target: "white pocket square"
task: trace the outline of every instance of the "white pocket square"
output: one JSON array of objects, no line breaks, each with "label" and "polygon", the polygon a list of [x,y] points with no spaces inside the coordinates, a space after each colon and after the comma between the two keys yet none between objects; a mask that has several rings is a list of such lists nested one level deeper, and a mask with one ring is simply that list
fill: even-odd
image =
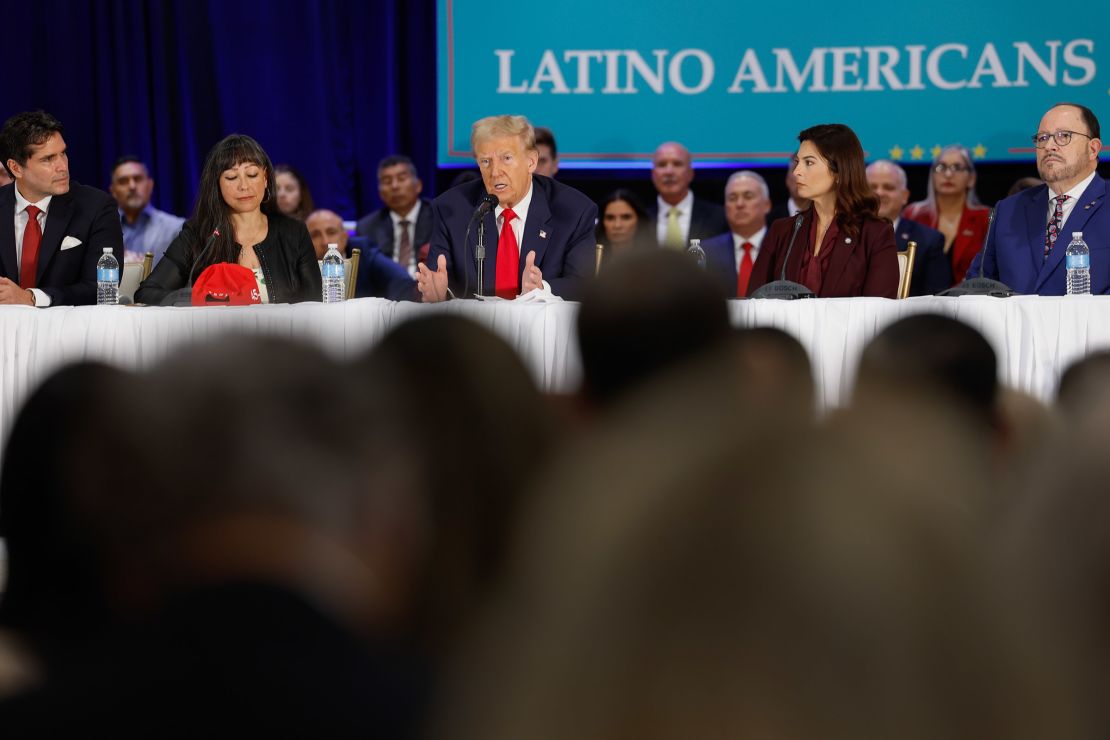
[{"label": "white pocket square", "polygon": [[65,250],[79,246],[82,244],[81,240],[72,236],[66,236],[62,241],[60,247],[61,250]]}]

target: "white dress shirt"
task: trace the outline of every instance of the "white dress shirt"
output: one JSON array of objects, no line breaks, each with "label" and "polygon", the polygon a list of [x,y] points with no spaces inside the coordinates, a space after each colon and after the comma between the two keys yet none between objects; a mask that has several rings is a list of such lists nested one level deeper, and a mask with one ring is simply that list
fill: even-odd
[{"label": "white dress shirt", "polygon": [[393,260],[399,264],[400,248],[402,233],[401,220],[409,220],[408,228],[412,254],[408,264],[401,265],[409,272],[410,276],[415,276],[416,272],[417,253],[421,245],[417,245],[415,241],[415,228],[422,204],[419,198],[408,214],[402,216],[391,210],[390,215],[392,221],[394,238]]},{"label": "white dress shirt", "polygon": [[[1094,171],[1087,177],[1064,194],[1068,196],[1062,207],[1062,218],[1060,224],[1061,232],[1060,237],[1064,236],[1062,229],[1079,200],[1096,175]],[[1048,189],[1049,197],[1046,218],[1046,228],[1055,211],[1055,204],[1054,199],[1060,195],[1052,190],[1050,185]],[[1070,234],[1067,234],[1067,242],[1071,240]]]},{"label": "white dress shirt", "polygon": [[[517,242],[519,254],[519,261],[522,266],[525,262],[527,255],[523,250],[523,235],[535,183],[530,183],[527,193],[512,209],[517,217],[511,221],[511,227]],[[495,209],[495,218],[498,231],[496,239],[500,239],[500,231],[504,224],[503,213],[506,209],[499,205]],[[542,283],[545,290],[550,290],[550,286],[545,278]]]},{"label": "white dress shirt", "polygon": [[734,250],[738,277],[740,267],[744,252],[741,246],[745,243],[750,243],[752,246],[750,253],[753,265],[758,256],[762,242],[767,232],[767,227],[764,226],[750,238],[745,238],[733,232]]},{"label": "white dress shirt", "polygon": [[[49,206],[53,196],[49,195],[36,203],[32,203],[22,196],[17,185],[13,185],[16,201],[14,219],[17,270],[21,272],[22,268],[22,246],[24,234],[29,220],[29,215],[25,209],[32,204],[41,210],[37,217],[41,232],[45,235],[45,229]],[[52,304],[50,297],[38,288],[31,289],[37,307],[46,307]],[[17,278],[14,282],[18,283],[18,274]]]}]

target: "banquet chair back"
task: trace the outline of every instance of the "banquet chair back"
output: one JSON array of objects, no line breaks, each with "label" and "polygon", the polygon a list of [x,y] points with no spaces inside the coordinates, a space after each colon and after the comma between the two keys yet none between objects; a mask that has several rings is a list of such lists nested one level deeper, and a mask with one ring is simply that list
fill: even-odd
[{"label": "banquet chair back", "polygon": [[917,243],[913,241],[908,242],[906,250],[897,252],[899,271],[899,280],[897,292],[897,298],[900,299],[908,298],[917,248]]},{"label": "banquet chair back", "polygon": [[119,295],[133,301],[137,290],[142,281],[148,277],[152,269],[153,257],[152,252],[147,252],[141,262],[125,262],[123,266],[119,288]]},{"label": "banquet chair back", "polygon": [[345,298],[350,299],[354,297],[361,254],[360,248],[352,248],[350,257],[345,259],[345,289],[346,293]]}]

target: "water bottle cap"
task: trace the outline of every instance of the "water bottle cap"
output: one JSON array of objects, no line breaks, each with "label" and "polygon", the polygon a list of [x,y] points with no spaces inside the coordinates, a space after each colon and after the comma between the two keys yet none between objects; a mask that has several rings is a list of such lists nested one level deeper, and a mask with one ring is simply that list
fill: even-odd
[{"label": "water bottle cap", "polygon": [[1072,232],[1072,235],[1073,239],[1082,239],[1083,235],[1082,232]]},{"label": "water bottle cap", "polygon": [[104,247],[103,249],[103,253],[106,254],[112,253],[113,251],[112,247]]}]

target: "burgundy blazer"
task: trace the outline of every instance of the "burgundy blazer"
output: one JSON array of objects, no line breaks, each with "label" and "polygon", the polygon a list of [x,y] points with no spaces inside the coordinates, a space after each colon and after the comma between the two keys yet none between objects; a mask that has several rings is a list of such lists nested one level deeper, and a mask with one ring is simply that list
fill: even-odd
[{"label": "burgundy blazer", "polygon": [[[868,217],[863,220],[859,236],[853,239],[843,235],[834,243],[829,265],[818,297],[851,297],[864,296],[896,298],[899,275],[895,237],[891,223],[885,220]],[[787,250],[794,228],[795,218],[781,218],[773,222],[764,240],[754,266],[748,290],[749,296],[762,285],[780,279]],[[802,211],[803,222],[789,256],[785,279],[800,283],[803,253],[809,246],[805,243],[813,210]]]}]

